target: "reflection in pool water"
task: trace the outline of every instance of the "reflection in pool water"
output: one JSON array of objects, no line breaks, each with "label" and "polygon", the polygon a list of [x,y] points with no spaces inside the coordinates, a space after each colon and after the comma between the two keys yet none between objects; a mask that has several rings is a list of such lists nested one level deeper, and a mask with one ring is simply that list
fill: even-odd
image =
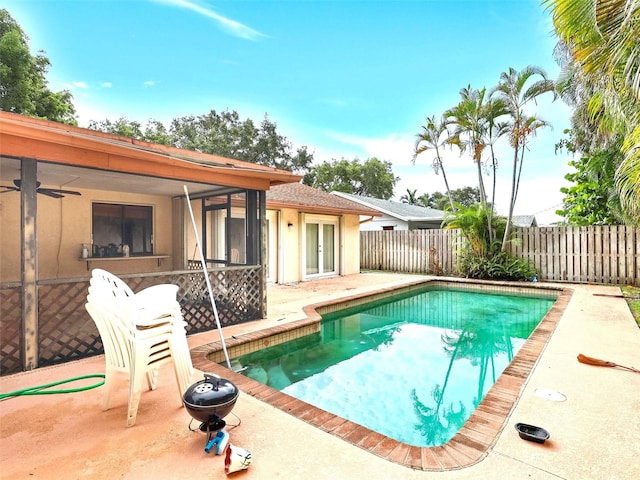
[{"label": "reflection in pool water", "polygon": [[461,427],[552,305],[555,299],[489,294],[466,291],[431,289],[336,312],[322,318],[321,332],[234,359],[237,367],[243,367],[245,375],[323,409],[402,442],[417,446],[433,446],[445,444]]}]

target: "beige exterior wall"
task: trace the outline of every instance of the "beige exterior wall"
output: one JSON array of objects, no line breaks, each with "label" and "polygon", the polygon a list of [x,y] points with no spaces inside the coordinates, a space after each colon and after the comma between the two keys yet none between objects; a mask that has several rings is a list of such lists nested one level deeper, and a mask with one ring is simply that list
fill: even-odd
[{"label": "beige exterior wall", "polygon": [[[38,276],[40,280],[54,279],[85,278],[89,276],[87,261],[80,258],[83,243],[91,244],[91,202],[117,203],[139,205],[150,205],[154,207],[154,255],[168,255],[168,258],[90,259],[89,268],[103,268],[117,274],[139,273],[171,270],[184,268],[184,259],[200,260],[194,232],[186,202],[165,197],[93,190],[80,190],[81,196],[67,196],[59,200],[38,194]],[[303,269],[304,261],[303,240],[305,215],[296,209],[279,209],[279,225],[276,220],[278,211],[269,210],[270,228],[276,228],[275,245],[270,244],[270,261],[277,271],[271,280],[281,283],[299,282],[305,279]],[[20,282],[20,193],[9,192],[0,196],[0,283]],[[338,229],[336,274],[343,275],[358,273],[360,269],[359,217],[355,215],[331,216],[313,215],[313,218],[337,219]],[[191,204],[198,231],[201,236],[201,201],[192,199]],[[184,252],[180,247],[183,240],[185,247]],[[173,218],[172,212],[178,216]]]},{"label": "beige exterior wall", "polygon": [[[281,283],[291,283],[305,280],[304,267],[304,245],[303,236],[305,232],[305,227],[304,223],[306,216],[296,209],[282,208],[280,212],[280,224],[276,225],[271,220],[269,228],[277,228],[280,235],[278,245],[270,245],[269,252],[270,262],[278,265],[278,275],[271,280]],[[336,273],[340,275],[358,274],[360,270],[360,264],[359,215],[346,215],[338,216],[313,214],[308,216],[311,220],[316,219],[335,220],[338,226],[337,245],[338,257],[336,267]],[[268,216],[272,219],[277,218],[276,211],[268,210]],[[274,254],[278,257],[277,261],[273,261]]]},{"label": "beige exterior wall", "polygon": [[[300,224],[300,216],[298,211],[294,209],[281,209],[280,222],[281,242],[279,252],[281,256],[278,260],[279,270],[278,283],[288,283],[301,281],[301,268],[301,237],[302,227]],[[291,223],[291,228],[287,225]],[[270,256],[273,253],[269,252]]]},{"label": "beige exterior wall", "polygon": [[[37,225],[38,245],[38,276],[40,280],[84,277],[88,277],[87,261],[80,259],[83,242],[90,244],[92,231],[91,208],[92,202],[117,203],[139,205],[150,205],[154,207],[154,254],[170,256],[160,260],[160,266],[157,259],[119,259],[115,260],[95,259],[90,262],[89,268],[103,268],[117,274],[162,271],[169,271],[173,269],[172,208],[172,198],[136,194],[90,190],[79,190],[82,196],[66,196],[60,199],[51,198],[44,195],[37,195],[38,221]],[[7,192],[0,197],[0,283],[20,281],[20,265],[21,259],[20,240],[20,192]]]},{"label": "beige exterior wall", "polygon": [[346,275],[355,274],[360,272],[360,227],[358,215],[345,215],[343,218],[343,224],[341,227],[341,264],[343,264],[343,270],[342,275]]}]

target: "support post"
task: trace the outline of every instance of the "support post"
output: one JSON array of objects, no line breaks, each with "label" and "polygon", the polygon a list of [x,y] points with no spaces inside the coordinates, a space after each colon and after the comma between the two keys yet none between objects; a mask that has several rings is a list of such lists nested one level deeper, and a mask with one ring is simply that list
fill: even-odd
[{"label": "support post", "polygon": [[24,371],[32,370],[38,367],[39,350],[38,339],[38,293],[37,286],[38,272],[37,249],[37,201],[36,197],[37,185],[37,161],[30,159],[21,159],[21,181],[20,185],[21,205],[21,281],[22,285],[21,300],[22,313],[21,324],[21,355],[22,367]]}]

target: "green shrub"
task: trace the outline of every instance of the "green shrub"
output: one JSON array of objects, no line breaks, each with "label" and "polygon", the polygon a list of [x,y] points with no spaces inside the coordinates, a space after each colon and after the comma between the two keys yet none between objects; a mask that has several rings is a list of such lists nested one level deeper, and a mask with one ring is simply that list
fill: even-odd
[{"label": "green shrub", "polygon": [[475,255],[471,252],[467,250],[460,259],[459,266],[461,273],[468,278],[501,280],[522,281],[529,280],[537,274],[536,270],[530,262],[524,259],[517,258],[506,252],[498,252],[486,258]]}]

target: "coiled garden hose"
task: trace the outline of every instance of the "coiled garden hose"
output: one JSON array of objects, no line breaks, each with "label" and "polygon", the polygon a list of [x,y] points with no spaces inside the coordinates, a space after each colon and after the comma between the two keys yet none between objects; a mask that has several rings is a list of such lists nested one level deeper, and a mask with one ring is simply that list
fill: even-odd
[{"label": "coiled garden hose", "polygon": [[[95,388],[104,385],[105,381],[104,382],[105,374],[90,374],[81,376],[73,377],[69,379],[37,386],[30,387],[7,393],[0,393],[0,400],[26,395],[62,394],[79,392]],[[102,378],[103,380],[95,384],[75,388],[67,389],[44,390],[52,387],[85,379],[89,378]]]}]

